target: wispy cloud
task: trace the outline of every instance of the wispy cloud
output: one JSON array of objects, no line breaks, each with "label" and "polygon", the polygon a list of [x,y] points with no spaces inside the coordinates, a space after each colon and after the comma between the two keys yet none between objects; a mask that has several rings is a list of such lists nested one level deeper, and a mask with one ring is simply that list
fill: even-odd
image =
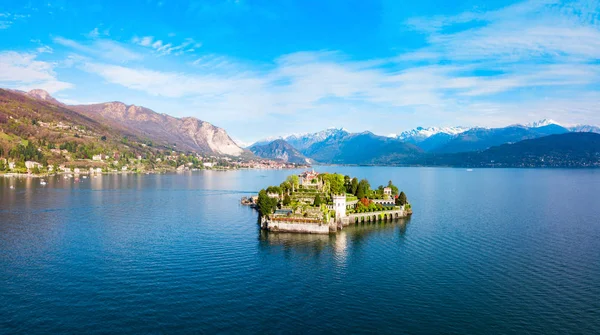
[{"label": "wispy cloud", "polygon": [[156,39],[152,36],[146,36],[142,37],[134,36],[132,39],[132,43],[145,47],[151,48],[158,54],[163,55],[167,55],[171,54],[176,55],[181,55],[185,53],[189,53],[195,51],[203,45],[192,38],[186,38],[183,42],[179,43],[180,44],[163,42],[164,40]]},{"label": "wispy cloud", "polygon": [[143,59],[142,55],[131,50],[120,43],[112,40],[104,39],[96,39],[89,41],[83,43],[61,37],[56,37],[52,40],[58,44],[88,55],[99,57],[107,60],[119,62],[125,62]]},{"label": "wispy cloud", "polygon": [[[427,33],[430,46],[418,52],[425,51],[439,59],[459,61],[472,61],[491,60],[506,62],[525,61],[539,59],[549,60],[570,58],[576,60],[584,60],[597,59],[600,55],[600,36],[598,16],[599,8],[598,1],[574,1],[566,3],[552,0],[530,0],[490,12],[468,12],[453,16],[414,18],[405,22],[409,27]],[[467,28],[460,29],[461,24],[472,24]]]},{"label": "wispy cloud", "polygon": [[29,15],[17,14],[6,12],[0,12],[0,29],[7,29],[13,25],[17,21],[25,19],[29,17]]},{"label": "wispy cloud", "polygon": [[0,55],[0,68],[3,68],[0,72],[0,86],[5,87],[9,87],[24,90],[29,90],[35,88],[39,88],[44,89],[51,93],[73,87],[71,83],[64,82],[57,79],[56,73],[54,72],[55,64],[38,60],[36,54],[31,53],[3,52]]}]

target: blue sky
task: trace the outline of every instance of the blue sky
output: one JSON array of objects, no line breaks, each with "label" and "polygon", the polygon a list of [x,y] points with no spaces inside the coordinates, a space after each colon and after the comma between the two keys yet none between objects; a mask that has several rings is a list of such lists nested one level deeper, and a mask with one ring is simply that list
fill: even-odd
[{"label": "blue sky", "polygon": [[25,1],[9,0],[0,2],[0,87],[27,89],[44,88],[60,100],[70,104],[116,101],[145,106],[158,112],[179,116],[193,116],[225,128],[233,138],[248,142],[268,136],[317,131],[330,127],[343,127],[353,131],[369,130],[382,135],[399,132],[418,126],[500,126],[551,117],[564,124],[600,124],[600,1],[438,1],[424,0],[409,4],[403,1],[289,1],[182,1],[150,0],[126,1]]}]

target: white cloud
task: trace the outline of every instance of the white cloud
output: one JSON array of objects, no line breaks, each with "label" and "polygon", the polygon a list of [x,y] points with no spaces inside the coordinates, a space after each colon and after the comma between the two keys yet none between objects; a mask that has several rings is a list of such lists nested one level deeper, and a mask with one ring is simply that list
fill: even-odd
[{"label": "white cloud", "polygon": [[39,53],[53,53],[53,49],[51,47],[44,45],[39,47],[35,50]]},{"label": "white cloud", "polygon": [[0,86],[5,87],[9,87],[24,90],[28,90],[36,88],[44,89],[51,93],[73,87],[72,84],[58,80],[54,71],[55,64],[37,60],[37,55],[29,53],[7,52],[2,52],[0,55],[0,68],[3,68],[0,72]]},{"label": "white cloud", "polygon": [[[525,61],[535,59],[553,60],[568,57],[572,59],[584,60],[597,59],[600,55],[600,36],[598,16],[600,1],[581,1],[563,2],[551,0],[530,0],[490,12],[469,12],[447,17],[431,17],[410,19],[405,23],[410,27],[428,34],[429,47],[417,52],[422,53],[426,52],[440,59],[459,61],[478,61],[492,58],[497,61],[508,62]],[[472,24],[471,28],[456,28],[461,24]]]},{"label": "white cloud", "polygon": [[[180,55],[184,53],[189,53],[195,51],[203,45],[191,38],[186,38],[182,43],[178,44],[171,43],[156,39],[152,36],[148,36],[140,37],[135,36],[131,39],[132,43],[145,47],[153,48],[157,54],[164,55],[174,54],[175,55]],[[171,33],[167,35],[170,37],[175,36],[175,35]]]},{"label": "white cloud", "polygon": [[29,15],[16,14],[7,12],[0,12],[0,30],[3,29],[7,29],[13,25],[16,22],[20,20],[25,19],[29,17]]},{"label": "white cloud", "polygon": [[142,55],[130,50],[118,42],[106,39],[97,39],[85,44],[61,37],[55,37],[53,41],[58,44],[86,54],[103,58],[111,61],[124,62],[143,59]]},{"label": "white cloud", "polygon": [[100,33],[98,28],[97,27],[95,28],[86,35],[91,38],[95,38],[99,37]]},{"label": "white cloud", "polygon": [[153,43],[152,44],[152,48],[156,49],[160,49],[163,45],[162,40],[159,40]]}]

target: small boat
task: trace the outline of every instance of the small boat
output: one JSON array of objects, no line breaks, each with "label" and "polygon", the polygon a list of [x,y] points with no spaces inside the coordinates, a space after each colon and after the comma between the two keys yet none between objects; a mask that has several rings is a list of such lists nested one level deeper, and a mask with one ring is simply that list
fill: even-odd
[{"label": "small boat", "polygon": [[47,183],[45,180],[41,180],[40,183],[40,185],[44,186],[48,184]]},{"label": "small boat", "polygon": [[472,169],[467,169],[467,172],[471,172],[474,170]]},{"label": "small boat", "polygon": [[12,184],[10,187],[10,189],[14,189],[15,188]]},{"label": "small boat", "polygon": [[88,177],[87,176],[83,176],[83,179],[87,179]]}]

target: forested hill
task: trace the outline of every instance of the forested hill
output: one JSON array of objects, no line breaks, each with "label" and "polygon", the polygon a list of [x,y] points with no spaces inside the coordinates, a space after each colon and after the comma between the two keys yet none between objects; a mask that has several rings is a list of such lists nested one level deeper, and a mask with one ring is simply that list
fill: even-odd
[{"label": "forested hill", "polygon": [[0,172],[6,171],[9,163],[15,164],[9,172],[32,172],[26,165],[26,160],[41,164],[39,168],[45,170],[63,164],[72,168],[81,167],[109,168],[115,170],[139,168],[144,170],[169,169],[191,163],[196,167],[202,164],[193,152],[186,156],[182,150],[173,155],[173,148],[155,143],[151,139],[110,125],[81,114],[58,102],[47,95],[34,94],[0,89]]},{"label": "forested hill", "polygon": [[504,144],[479,152],[473,152],[449,154],[428,154],[410,161],[396,162],[401,164],[412,165],[443,166],[486,167],[600,167],[600,134],[580,132],[581,133],[568,133],[543,137],[535,139],[525,140],[511,144]]},{"label": "forested hill", "polygon": [[67,108],[63,105],[38,99],[31,98],[21,93],[0,89],[0,157],[6,157],[17,161],[33,160],[43,164],[64,162],[67,158],[56,151],[67,150],[69,158],[87,158],[91,159],[93,154],[120,152],[135,155],[151,150],[142,145],[142,141],[114,131],[110,128]]}]

